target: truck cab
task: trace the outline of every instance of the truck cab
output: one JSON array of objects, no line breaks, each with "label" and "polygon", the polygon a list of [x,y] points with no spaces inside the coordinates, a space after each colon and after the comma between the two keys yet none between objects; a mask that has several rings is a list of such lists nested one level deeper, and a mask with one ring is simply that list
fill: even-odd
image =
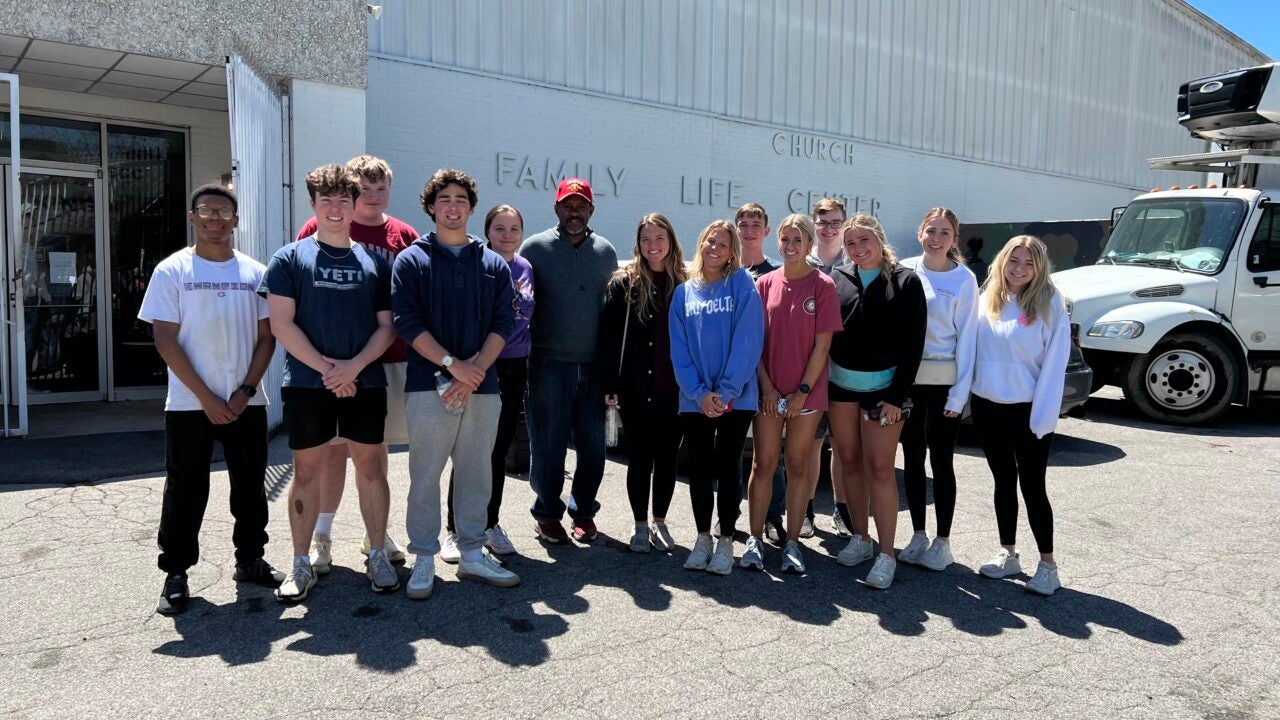
[{"label": "truck cab", "polygon": [[1053,279],[1069,302],[1072,329],[1095,376],[1095,385],[1114,384],[1148,418],[1172,424],[1199,424],[1219,418],[1233,403],[1251,404],[1265,397],[1280,397],[1280,184],[1258,188],[1259,179],[1269,183],[1280,163],[1280,72],[1272,79],[1273,64],[1200,79],[1182,86],[1179,107],[1183,123],[1195,136],[1221,143],[1223,151],[1153,159],[1151,167],[1222,175],[1224,187],[1158,190],[1137,197],[1122,211],[1097,264],[1056,273]]}]

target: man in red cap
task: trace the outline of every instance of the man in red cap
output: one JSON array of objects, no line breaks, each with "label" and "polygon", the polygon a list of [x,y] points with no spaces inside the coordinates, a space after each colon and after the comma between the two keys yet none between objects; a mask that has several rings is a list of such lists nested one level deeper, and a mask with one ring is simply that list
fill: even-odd
[{"label": "man in red cap", "polygon": [[533,267],[534,289],[539,305],[531,324],[532,346],[529,362],[529,403],[527,408],[531,453],[530,483],[537,496],[531,509],[540,539],[550,543],[564,543],[568,537],[561,523],[567,505],[561,500],[566,452],[571,437],[576,450],[576,465],[567,510],[573,521],[573,538],[582,543],[593,541],[598,533],[593,519],[599,508],[596,498],[605,466],[604,405],[600,374],[595,366],[597,328],[609,277],[617,270],[617,255],[612,244],[587,226],[595,208],[590,183],[578,177],[561,180],[554,199],[558,225],[525,240],[520,253]]}]

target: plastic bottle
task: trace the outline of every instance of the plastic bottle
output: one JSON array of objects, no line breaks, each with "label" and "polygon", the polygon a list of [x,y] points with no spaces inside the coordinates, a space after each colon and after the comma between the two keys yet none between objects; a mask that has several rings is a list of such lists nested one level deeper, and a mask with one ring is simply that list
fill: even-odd
[{"label": "plastic bottle", "polygon": [[616,406],[610,406],[606,408],[605,441],[607,447],[617,447],[619,439],[620,412]]},{"label": "plastic bottle", "polygon": [[[452,378],[446,376],[440,371],[436,371],[435,376],[436,386],[443,403],[443,397],[447,391],[453,384]],[[453,415],[458,416],[462,415],[464,407],[460,405],[456,406],[445,404],[446,409]]]}]

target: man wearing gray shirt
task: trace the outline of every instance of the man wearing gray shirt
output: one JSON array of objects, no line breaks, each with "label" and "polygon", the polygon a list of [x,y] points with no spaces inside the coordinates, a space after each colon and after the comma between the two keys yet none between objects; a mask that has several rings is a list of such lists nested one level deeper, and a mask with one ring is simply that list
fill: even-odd
[{"label": "man wearing gray shirt", "polygon": [[594,210],[591,186],[578,177],[560,181],[554,202],[558,225],[525,240],[520,253],[534,269],[534,291],[539,304],[531,324],[532,347],[529,359],[529,401],[527,409],[531,455],[530,483],[536,495],[531,511],[537,523],[539,537],[550,544],[567,542],[567,533],[560,523],[567,507],[562,500],[565,458],[570,438],[576,449],[576,465],[567,510],[573,521],[573,538],[584,543],[594,540],[598,533],[593,518],[599,508],[596,498],[605,466],[604,395],[595,359],[598,324],[609,278],[617,269],[617,254],[612,244],[587,226]]}]

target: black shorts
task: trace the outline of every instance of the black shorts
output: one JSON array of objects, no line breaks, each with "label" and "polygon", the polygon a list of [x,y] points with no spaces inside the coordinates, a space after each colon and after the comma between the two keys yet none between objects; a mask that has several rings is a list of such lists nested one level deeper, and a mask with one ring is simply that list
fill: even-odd
[{"label": "black shorts", "polygon": [[359,389],[353,397],[339,398],[327,389],[285,387],[281,390],[285,423],[289,434],[289,447],[293,450],[301,450],[325,445],[335,437],[340,436],[352,442],[363,444],[379,444],[383,443],[385,422],[387,414],[387,388]]},{"label": "black shorts", "polygon": [[863,410],[875,407],[877,403],[883,400],[886,389],[865,392],[851,391],[839,386],[834,383],[829,383],[829,402],[858,403]]}]

